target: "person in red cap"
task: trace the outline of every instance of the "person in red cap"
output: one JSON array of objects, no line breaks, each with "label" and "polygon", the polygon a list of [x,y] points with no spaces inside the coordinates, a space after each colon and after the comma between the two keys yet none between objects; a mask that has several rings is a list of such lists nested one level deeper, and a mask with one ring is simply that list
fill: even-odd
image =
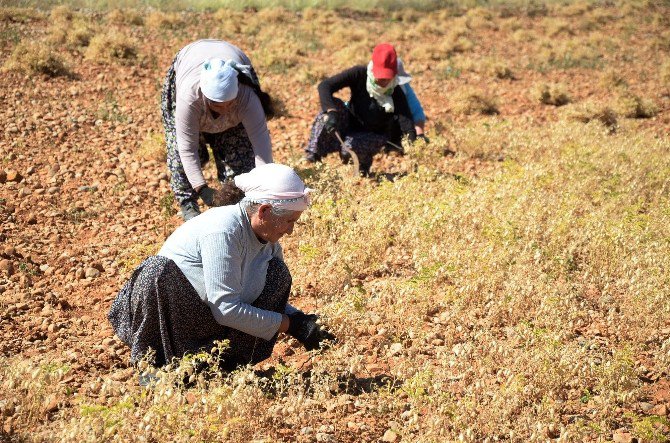
[{"label": "person in red cap", "polygon": [[[400,146],[402,138],[407,137],[412,143],[417,136],[411,111],[401,85],[407,83],[411,78],[403,72],[399,75],[397,54],[393,46],[387,43],[381,43],[374,48],[371,60],[368,64],[355,66],[322,81],[318,87],[322,111],[315,119],[306,149],[306,161],[315,162],[331,152],[339,152],[343,161],[349,162],[349,148],[357,154],[360,165],[360,172],[364,175],[369,175],[374,155],[390,144]],[[351,95],[348,103],[333,97],[334,93],[347,87],[350,89]],[[338,138],[339,134],[343,143]]]}]

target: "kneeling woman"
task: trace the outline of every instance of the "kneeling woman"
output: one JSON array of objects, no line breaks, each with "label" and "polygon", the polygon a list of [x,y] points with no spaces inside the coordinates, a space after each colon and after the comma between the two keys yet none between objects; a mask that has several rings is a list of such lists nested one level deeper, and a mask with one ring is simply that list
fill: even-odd
[{"label": "kneeling woman", "polygon": [[235,185],[246,194],[239,204],[213,208],[183,224],[167,240],[157,255],[148,258],[138,267],[113,302],[109,317],[116,333],[131,349],[131,362],[135,363],[154,350],[154,366],[162,366],[183,355],[211,349],[216,340],[229,340],[230,347],[224,354],[221,369],[231,370],[240,365],[254,364],[270,357],[279,333],[288,333],[300,341],[309,350],[318,349],[324,341],[334,339],[333,335],[317,326],[317,315],[307,315],[287,303],[292,281],[278,241],[283,235],[292,233],[295,223],[309,204],[309,190],[291,167],[277,164],[265,164],[235,178]]},{"label": "kneeling woman", "polygon": [[[374,155],[378,153],[389,141],[393,145],[400,146],[402,137],[407,137],[411,143],[416,139],[413,117],[401,85],[411,80],[404,71],[399,75],[397,55],[392,45],[386,43],[375,46],[371,60],[367,66],[355,66],[322,81],[318,87],[322,111],[315,119],[306,148],[306,161],[316,162],[329,153],[339,151],[343,161],[348,161],[348,150],[355,152],[360,162],[360,172],[364,175],[369,175]],[[332,97],[334,93],[347,87],[350,89],[351,95],[349,102],[345,104],[342,100]]]}]

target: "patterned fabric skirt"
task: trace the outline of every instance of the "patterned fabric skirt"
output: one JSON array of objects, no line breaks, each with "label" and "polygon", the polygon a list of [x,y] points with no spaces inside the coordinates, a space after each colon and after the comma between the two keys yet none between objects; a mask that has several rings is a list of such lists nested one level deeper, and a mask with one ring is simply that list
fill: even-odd
[{"label": "patterned fabric skirt", "polygon": [[[219,181],[223,182],[231,179],[236,175],[249,171],[255,167],[255,159],[252,145],[242,123],[221,133],[200,133],[199,155],[202,166],[209,160],[208,145],[212,148]],[[187,178],[179,155],[176,137],[175,115],[176,107],[176,88],[174,60],[166,75],[163,86],[161,98],[161,107],[167,151],[167,165],[171,175],[170,182],[172,190],[178,202],[194,201],[198,198]]]},{"label": "patterned fabric skirt", "polygon": [[[270,357],[278,335],[267,341],[217,323],[208,305],[204,302],[176,264],[170,259],[160,256],[151,256],[140,264],[118,294],[112,305],[108,317],[118,337],[131,348],[131,363],[136,363],[153,351],[153,365],[160,367],[189,353],[209,352],[216,341],[229,339],[230,348],[224,352],[220,367],[228,371],[240,365],[254,364]],[[284,313],[291,287],[291,275],[285,263],[274,257],[269,263],[265,285],[261,294],[252,305],[261,309]]]},{"label": "patterned fabric skirt", "polygon": [[[353,131],[351,123],[352,115],[341,100],[335,99],[338,116],[337,132],[341,135],[345,145],[356,153],[359,159],[361,172],[368,174],[371,167],[374,155],[380,152],[384,147],[388,139],[385,135],[367,131]],[[318,161],[329,153],[338,152],[343,161],[348,161],[348,155],[341,145],[334,132],[330,133],[324,130],[324,112],[320,112],[315,119],[310,134],[308,143],[305,149],[307,157],[314,161]]]}]

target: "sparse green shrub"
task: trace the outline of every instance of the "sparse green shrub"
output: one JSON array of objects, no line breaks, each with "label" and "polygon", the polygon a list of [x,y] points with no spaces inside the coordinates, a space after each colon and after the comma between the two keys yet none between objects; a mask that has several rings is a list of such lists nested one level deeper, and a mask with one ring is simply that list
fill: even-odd
[{"label": "sparse green shrub", "polygon": [[51,77],[62,76],[66,76],[70,74],[69,68],[65,61],[52,46],[45,44],[45,42],[34,41],[17,45],[9,58],[3,66],[3,70],[17,71],[29,74],[44,74]]},{"label": "sparse green shrub", "polygon": [[85,54],[86,59],[99,63],[105,63],[115,61],[120,61],[125,62],[133,60],[137,57],[137,49],[136,42],[130,38],[117,31],[112,30],[104,34],[97,34],[91,40]]},{"label": "sparse green shrub", "polygon": [[541,83],[535,86],[532,91],[532,97],[537,101],[543,104],[558,106],[562,106],[571,102],[571,99],[566,90],[565,85],[552,83],[553,84]]},{"label": "sparse green shrub", "polygon": [[497,100],[486,92],[470,89],[457,94],[453,101],[453,108],[456,113],[466,115],[478,114],[489,115],[499,114]]},{"label": "sparse green shrub", "polygon": [[658,113],[658,108],[652,100],[642,98],[628,91],[624,91],[618,95],[615,105],[615,110],[621,115],[628,118],[649,118],[654,116]]}]

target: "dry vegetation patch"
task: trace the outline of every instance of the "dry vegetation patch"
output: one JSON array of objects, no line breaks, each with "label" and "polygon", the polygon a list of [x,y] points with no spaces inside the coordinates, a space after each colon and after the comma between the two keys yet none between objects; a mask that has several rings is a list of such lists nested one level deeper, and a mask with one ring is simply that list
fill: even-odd
[{"label": "dry vegetation patch", "polygon": [[144,24],[144,19],[142,15],[139,11],[132,9],[113,9],[107,13],[106,17],[106,21],[111,24],[118,25],[133,25],[140,26]]},{"label": "dry vegetation patch", "polygon": [[552,84],[542,83],[535,86],[532,91],[533,98],[543,104],[558,106],[562,106],[571,102],[571,98],[567,92],[564,84]]},{"label": "dry vegetation patch", "polygon": [[31,8],[9,7],[0,7],[0,22],[10,22],[23,23],[44,18],[43,14]]},{"label": "dry vegetation patch", "polygon": [[625,91],[620,93],[616,101],[615,106],[616,111],[624,117],[633,118],[649,118],[654,116],[658,113],[658,108],[652,100],[641,97],[629,91]]},{"label": "dry vegetation patch", "polygon": [[165,13],[160,11],[156,11],[151,13],[146,17],[145,21],[146,25],[151,28],[158,29],[177,29],[185,25],[185,23],[183,19],[179,13]]},{"label": "dry vegetation patch", "polygon": [[98,63],[107,63],[117,61],[126,62],[131,61],[137,58],[137,42],[133,39],[115,30],[109,30],[108,32],[95,35],[91,40],[88,47],[85,52],[85,58]]},{"label": "dry vegetation patch", "polygon": [[70,74],[70,70],[67,63],[63,57],[58,54],[54,47],[44,42],[27,42],[18,44],[9,58],[3,66],[3,70],[8,71],[17,71],[29,74],[43,74],[51,77],[62,76],[66,76]]},{"label": "dry vegetation patch", "polygon": [[[621,3],[513,1],[475,8],[460,2],[452,7],[405,9],[410,3],[371,0],[348,9],[303,6],[308,2],[260,1],[225,2],[197,12],[163,2],[164,10],[120,9],[104,13],[62,6],[47,12],[0,9],[0,38],[4,68],[23,72],[3,75],[0,95],[0,229],[0,441],[252,441],[345,442],[619,441],[664,442],[670,435],[669,415],[670,319],[668,239],[670,235],[670,143],[667,4],[645,0]],[[226,37],[249,53],[265,89],[282,101],[282,113],[269,123],[275,161],[292,164],[315,191],[313,205],[281,244],[293,277],[292,303],[320,313],[340,342],[324,352],[308,354],[293,340],[282,337],[271,361],[230,374],[219,374],[209,365],[213,352],[187,357],[167,371],[159,371],[153,388],[141,390],[126,347],[114,337],[105,315],[114,296],[135,266],[157,251],[166,236],[181,223],[169,190],[159,103],[164,72],[177,50],[193,38]],[[323,77],[368,60],[372,47],[381,41],[395,42],[428,116],[428,143],[404,144],[405,156],[386,154],[375,157],[372,179],[355,178],[334,154],[315,166],[298,162],[318,106],[316,83]],[[64,70],[60,53],[77,67],[76,76],[50,79]],[[537,103],[566,104],[568,93],[576,99],[557,110]],[[216,187],[211,163],[203,172]]]},{"label": "dry vegetation patch", "polygon": [[487,92],[472,89],[461,93],[454,99],[453,106],[455,112],[459,114],[468,115],[479,114],[488,115],[499,114],[497,99]]},{"label": "dry vegetation patch", "polygon": [[597,121],[601,123],[612,131],[616,130],[618,123],[617,113],[609,107],[605,105],[591,101],[585,101],[587,102],[580,103],[568,108],[566,114],[569,119],[575,120],[584,123],[588,123],[592,121]]}]

